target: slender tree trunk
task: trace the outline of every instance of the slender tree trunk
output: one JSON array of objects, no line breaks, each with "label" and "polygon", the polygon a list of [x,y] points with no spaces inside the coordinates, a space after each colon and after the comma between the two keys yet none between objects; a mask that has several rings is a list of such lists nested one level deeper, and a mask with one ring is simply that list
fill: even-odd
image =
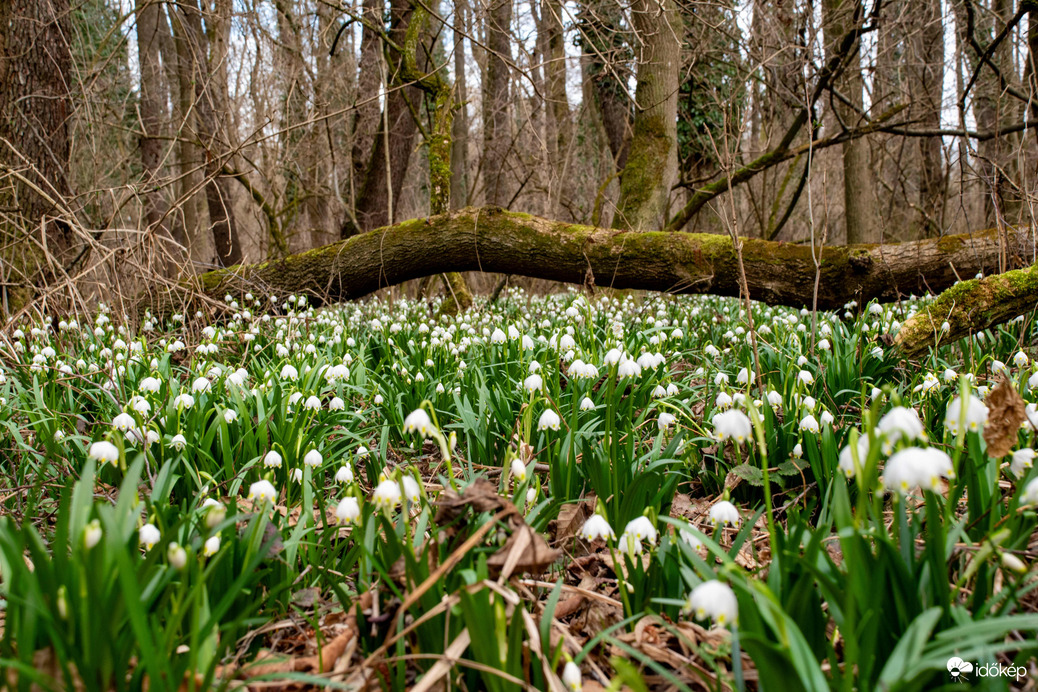
[{"label": "slender tree trunk", "polygon": [[[942,105],[943,79],[945,63],[943,17],[940,0],[911,0],[911,6],[906,9],[905,16],[911,20],[909,37],[909,77],[910,117],[924,129],[939,129]],[[942,161],[942,143],[940,137],[927,137],[918,139],[918,177],[920,225],[926,235],[939,235],[942,230],[942,214],[946,189],[946,181]]]},{"label": "slender tree trunk", "polygon": [[469,127],[467,101],[468,93],[466,78],[467,70],[464,47],[464,35],[466,4],[465,0],[455,0],[453,32],[455,81],[454,94],[456,105],[452,130],[451,206],[455,209],[462,208],[468,204],[468,149]]},{"label": "slender tree trunk", "polygon": [[567,153],[571,136],[570,110],[566,88],[566,62],[562,16],[563,7],[560,0],[541,0],[541,26],[540,31],[544,33],[545,53],[545,95],[548,101],[546,112],[550,176],[551,184],[548,214],[554,218],[558,217],[560,199],[567,191]]},{"label": "slender tree trunk", "polygon": [[[34,288],[62,275],[61,270],[70,259],[76,241],[68,217],[59,206],[68,201],[70,191],[67,175],[70,159],[69,119],[72,111],[70,91],[71,66],[69,0],[10,0],[0,4],[0,135],[5,141],[0,146],[0,205],[4,208],[0,230],[0,314],[9,314],[23,307],[32,297]],[[50,256],[37,249],[41,244]]]},{"label": "slender tree trunk", "polygon": [[580,17],[585,74],[590,80],[591,92],[615,166],[615,170],[622,170],[626,165],[631,134],[631,109],[626,83],[630,73],[626,66],[630,50],[623,40],[621,6],[612,0],[590,0],[585,5]]},{"label": "slender tree trunk", "polygon": [[[220,106],[218,92],[209,88],[212,78],[206,47],[206,37],[202,30],[201,15],[196,0],[187,0],[179,3],[180,24],[188,50],[190,73],[193,79],[193,108],[197,116],[195,121],[201,153],[204,157],[205,195],[217,259],[222,266],[230,266],[240,263],[242,258],[241,246],[234,218],[229,180],[222,175],[223,167],[230,154],[230,148],[217,119],[217,110]],[[217,96],[214,103],[214,92]]]},{"label": "slender tree trunk", "polygon": [[[842,144],[845,222],[847,244],[879,242],[879,230],[876,215],[875,185],[869,160],[868,144],[864,137]],[[846,96],[849,104],[835,98],[831,102],[838,129],[849,129],[859,125],[862,119],[863,99],[863,82],[861,68],[860,41],[856,41],[844,58],[843,70],[834,83],[838,91]],[[860,17],[863,10],[860,0],[824,0],[823,7],[826,59],[831,60],[835,57],[836,45]]]},{"label": "slender tree trunk", "polygon": [[383,84],[381,65],[383,58],[382,42],[376,30],[384,28],[383,14],[385,7],[385,0],[364,0],[362,14],[364,21],[362,32],[354,119],[352,126],[352,143],[351,156],[353,187],[349,201],[354,208],[359,202],[377,132],[381,126],[381,107],[377,97]]},{"label": "slender tree trunk", "polygon": [[632,6],[632,21],[641,45],[638,63],[634,130],[627,162],[622,174],[620,196],[613,222],[613,227],[636,230],[658,229],[665,224],[668,213],[670,191],[677,179],[677,107],[679,84],[682,22],[674,0],[636,0]]},{"label": "slender tree trunk", "polygon": [[513,192],[508,180],[509,170],[507,162],[512,141],[512,133],[509,102],[509,89],[510,69],[507,61],[511,60],[511,38],[512,0],[493,0],[486,15],[486,26],[488,53],[486,57],[486,75],[484,83],[483,117],[484,129],[483,173],[487,203],[503,207],[509,204]]}]

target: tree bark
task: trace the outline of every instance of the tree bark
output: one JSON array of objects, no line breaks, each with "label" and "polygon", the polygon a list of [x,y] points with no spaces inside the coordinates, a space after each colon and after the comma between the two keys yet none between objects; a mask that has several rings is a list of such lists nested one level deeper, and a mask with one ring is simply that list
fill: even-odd
[{"label": "tree bark", "polygon": [[[842,144],[842,154],[846,243],[851,244],[881,241],[875,217],[876,208],[875,187],[870,166],[868,146],[864,138],[858,138]],[[848,99],[846,103],[834,97],[830,100],[838,129],[853,129],[862,122],[863,90],[859,39],[842,56],[843,63],[834,80],[834,86]],[[826,57],[830,61],[841,56],[839,44],[850,28],[860,21],[860,16],[864,11],[861,0],[825,0],[822,5],[825,19]]]},{"label": "tree bark", "polygon": [[510,203],[511,191],[507,180],[508,170],[506,163],[512,143],[512,135],[509,102],[509,66],[506,60],[511,61],[511,38],[512,0],[495,0],[489,9],[486,19],[487,44],[488,48],[483,108],[484,118],[484,159],[482,167],[486,193],[486,203],[504,207]]},{"label": "tree bark", "polygon": [[[316,250],[274,261],[211,272],[197,277],[178,292],[147,297],[140,304],[161,315],[180,308],[191,296],[210,298],[219,303],[228,292],[307,293],[316,304],[356,299],[379,289],[416,278],[455,271],[494,272],[603,287],[643,289],[688,294],[740,295],[736,257],[730,236],[663,232],[629,232],[573,225],[490,207],[471,208],[375,230]],[[892,299],[902,295],[942,290],[956,282],[956,274],[969,275],[997,268],[1000,249],[998,233],[994,231],[898,244],[825,247],[822,258],[818,308],[835,310],[851,300]],[[744,239],[742,251],[751,299],[799,307],[811,303],[815,282],[815,267],[810,246]],[[1032,257],[1034,248],[1028,231],[1012,231],[1009,238],[1015,256]]]},{"label": "tree bark", "polygon": [[641,45],[637,71],[636,106],[633,135],[626,164],[621,175],[620,195],[612,227],[630,230],[647,230],[660,228],[666,220],[671,189],[677,180],[677,133],[676,129],[682,29],[682,21],[674,0],[636,0],[631,9],[632,21]]},{"label": "tree bark", "polygon": [[468,205],[468,146],[469,126],[467,106],[466,60],[464,47],[465,17],[465,9],[466,5],[464,0],[455,0],[454,7],[453,41],[455,78],[454,89],[454,97],[456,105],[452,128],[451,206],[456,210]]},{"label": "tree bark", "polygon": [[[70,6],[68,0],[10,0],[0,3],[0,138],[6,141],[0,143],[0,202],[5,220],[0,229],[0,313],[11,313],[21,308],[31,296],[33,287],[59,274],[68,260],[76,240],[64,205],[70,192],[67,174],[71,152],[69,125],[72,110],[69,81],[72,77],[70,46]],[[28,239],[39,232],[42,236],[34,240]]]}]

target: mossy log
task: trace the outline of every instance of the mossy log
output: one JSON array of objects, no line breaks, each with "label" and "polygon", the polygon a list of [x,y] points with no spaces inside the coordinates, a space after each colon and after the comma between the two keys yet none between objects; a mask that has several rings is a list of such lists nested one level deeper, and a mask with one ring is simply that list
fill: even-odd
[{"label": "mossy log", "polygon": [[[385,227],[303,253],[271,261],[213,271],[181,284],[181,289],[143,296],[140,305],[158,315],[185,309],[202,297],[221,301],[226,294],[307,294],[315,305],[359,298],[379,289],[413,279],[450,272],[487,271],[602,287],[639,289],[688,294],[740,295],[734,246],[729,236],[672,232],[632,232],[568,224],[491,207],[465,209]],[[896,244],[826,247],[822,255],[818,308],[835,309],[852,300],[884,299],[947,288],[961,277],[996,268],[1000,251],[997,231]],[[816,272],[810,246],[750,239],[741,241],[750,297],[771,304],[811,306]],[[1034,249],[1027,232],[1009,233],[1009,256],[1030,257]]]},{"label": "mossy log", "polygon": [[959,283],[946,290],[924,310],[905,322],[893,341],[903,355],[910,358],[922,355],[928,349],[963,338],[982,330],[1008,321],[1020,315],[1029,313],[1038,307],[1038,265],[1023,269],[1013,270],[979,279],[973,279]]}]

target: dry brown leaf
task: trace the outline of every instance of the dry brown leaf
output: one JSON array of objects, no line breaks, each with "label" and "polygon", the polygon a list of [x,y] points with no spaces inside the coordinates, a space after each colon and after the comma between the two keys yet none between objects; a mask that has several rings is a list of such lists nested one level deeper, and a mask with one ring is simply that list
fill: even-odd
[{"label": "dry brown leaf", "polygon": [[560,507],[556,525],[555,538],[556,542],[566,541],[576,536],[586,521],[591,515],[594,506],[593,502],[586,500],[585,501],[565,504]]},{"label": "dry brown leaf", "polygon": [[487,560],[487,565],[493,570],[498,569],[505,578],[516,572],[525,572],[536,575],[541,573],[561,556],[561,551],[553,549],[549,546],[541,534],[530,527],[525,522],[514,528],[512,533],[501,548]]},{"label": "dry brown leaf", "polygon": [[1006,455],[1017,445],[1017,434],[1022,423],[1026,420],[1025,403],[1008,379],[1003,376],[1001,382],[988,395],[986,403],[989,409],[988,420],[983,433],[987,446],[988,455],[997,459]]}]

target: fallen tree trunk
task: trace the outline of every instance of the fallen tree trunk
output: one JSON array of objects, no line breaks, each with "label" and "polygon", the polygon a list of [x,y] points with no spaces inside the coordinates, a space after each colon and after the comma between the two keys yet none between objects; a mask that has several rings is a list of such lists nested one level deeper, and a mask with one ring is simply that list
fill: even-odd
[{"label": "fallen tree trunk", "polygon": [[904,323],[892,343],[908,358],[921,356],[929,349],[969,336],[987,328],[1004,323],[1020,315],[1033,311],[1038,305],[1038,265],[1023,269],[1014,270],[980,279],[974,279],[957,284],[945,291],[926,308]]},{"label": "fallen tree trunk", "polygon": [[[206,298],[221,301],[226,294],[307,294],[315,304],[355,299],[406,280],[450,272],[473,271],[497,272],[592,286],[731,296],[740,295],[736,255],[729,236],[672,232],[630,232],[567,224],[492,207],[468,208],[424,219],[410,220],[282,259],[212,271],[185,282],[180,289],[143,296],[140,306],[160,315],[188,308],[193,299]],[[961,277],[996,269],[1001,251],[997,231],[984,232],[897,244],[826,247],[822,255],[818,308],[835,309],[852,300],[891,299],[908,294],[941,291]],[[749,291],[753,300],[798,307],[812,304],[816,270],[810,246],[746,239],[742,249]],[[1030,258],[1035,248],[1027,232],[1008,232],[1008,257]]]}]

